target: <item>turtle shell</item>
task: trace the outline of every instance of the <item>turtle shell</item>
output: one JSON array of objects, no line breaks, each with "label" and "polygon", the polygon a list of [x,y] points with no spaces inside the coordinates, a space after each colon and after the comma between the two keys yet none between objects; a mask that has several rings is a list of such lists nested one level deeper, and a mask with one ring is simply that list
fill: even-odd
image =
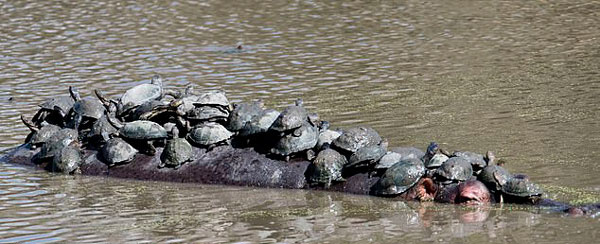
[{"label": "turtle shell", "polygon": [[434,173],[434,178],[439,181],[446,184],[452,182],[458,182],[465,181],[472,177],[473,171],[471,164],[463,157],[451,157],[440,166]]},{"label": "turtle shell", "polygon": [[[162,80],[156,84],[141,84],[127,90],[121,97],[120,101],[123,106],[123,110],[126,111],[133,108],[152,100],[159,100],[162,96]],[[153,83],[161,79],[158,75],[153,78]]]},{"label": "turtle shell", "polygon": [[247,136],[255,134],[267,132],[273,123],[279,116],[280,112],[272,109],[267,109],[262,111],[260,115],[252,117],[252,119],[248,122],[245,125],[239,132],[239,136]]},{"label": "turtle shell", "polygon": [[386,153],[386,148],[379,145],[371,145],[373,146],[368,146],[360,148],[354,153],[349,157],[348,163],[345,167],[358,167],[369,166],[374,164],[382,158]]},{"label": "turtle shell", "polygon": [[207,146],[223,142],[227,140],[233,136],[233,133],[228,130],[220,124],[213,122],[209,122],[201,124],[194,127],[187,135],[187,139],[194,143],[199,144],[197,145]]},{"label": "turtle shell", "polygon": [[319,135],[317,144],[317,148],[320,148],[324,146],[322,145],[328,144],[332,144],[334,140],[338,138],[342,133],[342,132],[334,130],[327,129],[325,130],[320,132]]},{"label": "turtle shell", "polygon": [[258,116],[263,112],[263,109],[260,102],[255,102],[251,103],[244,103],[236,104],[233,110],[230,114],[228,118],[229,122],[226,128],[232,131],[238,131],[244,128],[245,125],[252,120],[253,117]]},{"label": "turtle shell", "polygon": [[535,184],[527,179],[518,178],[514,177],[510,177],[502,187],[501,191],[505,194],[511,196],[524,198],[528,197],[541,196],[543,192],[540,187]]},{"label": "turtle shell", "polygon": [[138,150],[120,138],[113,138],[106,142],[106,143],[100,150],[101,155],[107,164],[110,166],[127,163],[133,160],[138,151]]},{"label": "turtle shell", "polygon": [[62,117],[64,117],[68,111],[73,107],[74,101],[71,96],[61,96],[57,97],[51,98],[39,105],[39,107],[46,110],[58,112]]},{"label": "turtle shell", "polygon": [[129,123],[125,123],[123,127],[119,129],[119,134],[126,138],[140,140],[150,140],[166,138],[167,136],[167,132],[162,126],[155,122],[142,120],[137,120]]},{"label": "turtle shell", "polygon": [[83,162],[83,156],[79,148],[75,146],[69,145],[62,148],[59,153],[54,155],[53,160],[53,169],[66,174],[70,174],[77,170]]},{"label": "turtle shell", "polygon": [[375,166],[375,169],[387,169],[393,165],[403,160],[402,156],[400,153],[388,151],[384,156],[380,158],[380,159]]},{"label": "turtle shell", "polygon": [[478,179],[482,182],[493,192],[501,190],[503,185],[507,184],[506,183],[512,176],[507,170],[500,166],[496,165],[489,165],[484,168],[478,176]]},{"label": "turtle shell", "polygon": [[308,113],[304,107],[300,104],[299,104],[289,106],[281,112],[278,118],[274,122],[271,127],[271,130],[282,132],[289,131],[301,127],[308,119]]},{"label": "turtle shell", "polygon": [[440,153],[436,153],[425,162],[425,165],[426,167],[431,169],[432,168],[437,168],[439,167],[450,158],[444,154]]},{"label": "turtle shell", "polygon": [[421,159],[425,153],[421,150],[417,148],[413,147],[393,147],[395,148],[390,148],[389,151],[397,153],[401,155],[402,155],[402,159],[414,158]]},{"label": "turtle shell", "polygon": [[478,171],[482,169],[487,166],[487,163],[483,155],[477,153],[466,151],[458,151],[453,153],[454,158],[455,157],[462,157],[466,159],[472,166],[474,171]]},{"label": "turtle shell", "polygon": [[387,169],[383,175],[375,185],[374,192],[377,195],[382,195],[386,196],[393,195],[397,195],[403,193],[416,184],[421,177],[425,174],[425,168],[421,160],[413,158],[403,160],[393,165]]},{"label": "turtle shell", "polygon": [[[108,135],[115,134],[118,130],[107,120],[106,116],[107,115],[103,116],[99,119],[95,121],[93,125],[90,129],[87,135],[88,138],[96,138],[101,137],[104,132]],[[102,144],[105,141],[101,141]]]},{"label": "turtle shell", "polygon": [[183,138],[173,138],[175,139],[168,140],[161,155],[161,163],[160,167],[165,167],[163,166],[178,168],[184,163],[192,160],[193,152],[193,148],[187,140]]},{"label": "turtle shell", "polygon": [[30,143],[34,145],[38,145],[44,143],[49,140],[50,140],[53,135],[61,129],[60,127],[55,125],[49,124],[42,126],[38,131],[34,132],[33,136],[31,138]]},{"label": "turtle shell", "polygon": [[229,114],[229,112],[223,109],[217,107],[205,106],[201,106],[193,109],[189,111],[185,117],[189,120],[196,121],[203,121],[224,120],[228,118]]},{"label": "turtle shell", "polygon": [[68,145],[77,140],[78,136],[77,131],[73,129],[63,128],[58,131],[52,135],[50,139],[45,143],[43,145],[38,155],[38,158],[45,159],[54,157],[57,154],[62,150],[62,148]]},{"label": "turtle shell", "polygon": [[74,112],[84,118],[89,118],[94,120],[98,119],[104,115],[105,108],[100,101],[94,98],[89,97],[84,99],[77,101],[74,103],[72,108]]},{"label": "turtle shell", "polygon": [[228,100],[224,91],[218,90],[215,90],[211,91],[205,91],[197,95],[197,100],[193,102],[195,106],[220,106],[224,108],[229,108],[230,104],[229,100]]},{"label": "turtle shell", "polygon": [[276,144],[272,149],[271,147],[271,153],[283,156],[287,156],[292,154],[313,148],[316,144],[318,140],[318,128],[309,124],[308,122],[305,122],[304,125],[294,130],[293,132],[286,135],[279,139]]},{"label": "turtle shell", "polygon": [[307,178],[311,185],[325,185],[326,187],[330,186],[333,181],[343,181],[342,174],[342,170],[343,166],[347,163],[347,159],[342,155],[336,151],[332,149],[326,149],[319,152],[307,171]]},{"label": "turtle shell", "polygon": [[382,139],[377,132],[373,129],[369,127],[363,126],[348,129],[343,131],[341,135],[333,141],[332,145],[345,151],[353,153],[357,151],[358,149],[363,147],[377,145],[381,143]]}]

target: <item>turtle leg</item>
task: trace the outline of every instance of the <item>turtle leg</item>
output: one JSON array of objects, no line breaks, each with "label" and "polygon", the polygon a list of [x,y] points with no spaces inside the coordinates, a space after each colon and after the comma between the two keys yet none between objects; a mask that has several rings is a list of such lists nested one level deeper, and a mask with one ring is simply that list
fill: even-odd
[{"label": "turtle leg", "polygon": [[146,151],[148,155],[152,156],[156,154],[156,149],[153,144],[151,140],[147,141],[147,147]]}]

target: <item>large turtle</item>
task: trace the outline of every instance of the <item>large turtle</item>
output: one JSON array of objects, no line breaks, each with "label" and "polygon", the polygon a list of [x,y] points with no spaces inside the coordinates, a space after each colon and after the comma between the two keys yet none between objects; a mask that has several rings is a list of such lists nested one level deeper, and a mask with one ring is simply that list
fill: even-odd
[{"label": "large turtle", "polygon": [[76,130],[68,128],[62,128],[51,136],[51,137],[47,142],[43,144],[40,151],[36,156],[37,160],[42,160],[42,161],[53,158],[57,154],[59,154],[62,148],[72,143],[76,143],[78,138],[78,134]]},{"label": "large turtle", "polygon": [[527,179],[519,178],[515,177],[511,177],[502,187],[501,192],[505,201],[510,202],[519,203],[523,203],[525,202],[530,203],[534,203],[541,198],[543,192],[541,188],[532,182]]},{"label": "large turtle", "polygon": [[60,127],[52,124],[42,123],[40,128],[36,127],[32,122],[28,120],[21,114],[21,119],[24,124],[30,129],[31,133],[27,137],[25,141],[31,144],[31,147],[34,148],[38,147],[42,145],[47,141],[50,140],[53,135],[61,129]]},{"label": "large turtle", "polygon": [[501,166],[497,165],[493,165],[495,158],[492,152],[488,152],[487,155],[488,161],[488,165],[482,169],[480,173],[478,174],[477,178],[486,185],[491,192],[495,193],[501,190],[506,183],[513,176],[508,171]]},{"label": "large turtle", "polygon": [[212,90],[210,91],[204,91],[198,94],[197,95],[197,100],[193,102],[195,106],[208,106],[217,107],[225,110],[230,111],[230,103],[226,96],[225,92],[221,90]]},{"label": "large turtle", "polygon": [[166,167],[171,167],[177,169],[182,165],[187,162],[192,161],[193,149],[191,145],[185,138],[180,138],[176,136],[179,134],[177,127],[173,127],[171,134],[174,135],[174,138],[168,140],[160,157],[161,161],[158,166],[159,168]]},{"label": "large turtle", "polygon": [[276,119],[279,117],[280,113],[279,111],[272,109],[265,109],[259,114],[252,117],[243,127],[239,132],[239,136],[249,136],[267,132]]},{"label": "large turtle", "polygon": [[119,115],[123,115],[128,113],[131,110],[149,101],[156,100],[160,100],[163,95],[163,81],[161,75],[155,74],[152,78],[150,83],[141,84],[136,86],[129,89],[121,96],[120,101],[120,108]]},{"label": "large turtle", "polygon": [[390,148],[388,152],[379,160],[375,166],[375,169],[381,170],[386,169],[390,167],[394,164],[400,161],[412,158],[420,159],[424,156],[424,152],[414,147],[393,147],[395,148]]},{"label": "large turtle", "polygon": [[195,144],[208,148],[208,150],[212,149],[215,145],[227,143],[229,139],[233,136],[233,133],[226,129],[223,125],[213,122],[209,122],[197,125],[188,133],[186,138]]},{"label": "large turtle", "polygon": [[359,149],[366,146],[371,146],[380,144],[382,141],[382,139],[376,131],[370,127],[361,126],[359,127],[354,127],[343,131],[341,135],[333,141],[332,146],[339,149],[343,150],[345,152],[350,154],[355,152]]},{"label": "large turtle", "polygon": [[110,167],[120,164],[124,164],[129,162],[133,160],[135,156],[139,151],[122,139],[117,137],[109,139],[105,144],[100,150],[99,152],[104,162]]},{"label": "large turtle", "polygon": [[140,120],[125,123],[121,123],[110,116],[106,116],[107,119],[118,131],[116,135],[122,137],[132,143],[140,146],[146,154],[153,155],[157,152],[153,144],[154,141],[161,141],[167,138],[167,132],[162,126],[157,123],[152,121]]},{"label": "large turtle", "polygon": [[263,105],[262,101],[258,101],[250,103],[243,103],[235,104],[233,110],[230,114],[228,120],[227,129],[234,132],[242,130],[246,125],[248,123],[255,117],[260,116],[263,112]]},{"label": "large turtle", "polygon": [[473,170],[471,164],[465,158],[461,157],[451,157],[446,161],[437,169],[434,171],[433,176],[435,180],[443,184],[449,184],[455,182],[460,182],[465,181],[469,179],[473,176]]},{"label": "large turtle", "polygon": [[269,150],[273,154],[285,157],[285,160],[288,161],[293,154],[299,153],[305,151],[307,152],[307,158],[310,159],[312,151],[318,140],[318,128],[312,125],[307,122],[305,122],[303,126],[295,129],[290,133],[285,135],[277,141],[274,147]]},{"label": "large turtle", "polygon": [[306,172],[307,179],[311,185],[322,185],[328,188],[333,182],[338,181],[345,181],[342,177],[342,170],[343,166],[347,163],[347,159],[342,155],[336,151],[328,148],[323,150],[318,153],[316,157],[313,161],[309,166]]},{"label": "large turtle", "polygon": [[360,148],[349,157],[348,162],[345,166],[345,168],[360,168],[373,166],[387,153],[387,149],[380,145],[373,145],[369,146],[365,146]]},{"label": "large turtle", "polygon": [[90,97],[85,99],[82,99],[75,87],[69,87],[69,91],[74,101],[75,101],[71,110],[69,113],[69,127],[78,130],[87,129],[91,128],[92,124],[98,119],[104,115],[105,109],[102,103],[98,100]]},{"label": "large turtle", "polygon": [[372,190],[375,195],[386,196],[391,196],[403,193],[416,184],[425,173],[425,168],[421,160],[413,158],[408,158],[410,159],[403,160],[393,165],[385,171],[383,175],[375,185]]},{"label": "large turtle", "polygon": [[59,96],[48,99],[38,106],[40,107],[37,113],[33,116],[32,121],[35,125],[40,126],[42,122],[46,121],[49,123],[57,125],[62,126],[64,125],[64,121],[67,114],[73,106],[74,102],[73,98],[70,96]]},{"label": "large turtle", "polygon": [[53,168],[53,171],[58,171],[66,174],[81,173],[79,168],[83,161],[83,157],[82,153],[80,149],[77,145],[71,144],[62,148],[59,153],[54,155],[52,164]]},{"label": "large turtle", "polygon": [[281,112],[278,118],[272,124],[270,129],[282,133],[293,130],[302,126],[303,126],[306,121],[308,121],[308,113],[304,107],[303,108],[303,103],[302,99],[297,99],[294,105],[289,106]]}]

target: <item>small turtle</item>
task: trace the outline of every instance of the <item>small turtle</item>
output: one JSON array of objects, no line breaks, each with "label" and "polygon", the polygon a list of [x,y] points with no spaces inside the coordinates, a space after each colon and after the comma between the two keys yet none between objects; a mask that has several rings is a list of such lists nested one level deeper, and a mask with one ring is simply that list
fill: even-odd
[{"label": "small turtle", "polygon": [[520,203],[526,202],[535,203],[535,201],[539,200],[543,192],[540,187],[535,184],[527,179],[524,179],[512,177],[502,186],[501,192],[507,202],[511,202]]},{"label": "small turtle", "polygon": [[120,108],[118,114],[121,116],[126,114],[137,107],[149,101],[156,100],[160,100],[163,95],[163,86],[162,77],[156,73],[152,78],[150,83],[142,84],[136,86],[128,90],[124,93],[120,99]]},{"label": "small turtle", "polygon": [[466,151],[455,151],[452,156],[455,157],[462,157],[464,158],[471,163],[474,172],[477,174],[485,167],[487,166],[487,161],[485,160],[483,155],[477,153]]},{"label": "small turtle", "polygon": [[356,168],[369,167],[375,165],[377,161],[378,161],[386,154],[387,150],[385,147],[378,145],[374,145],[370,146],[366,146],[360,148],[349,157],[348,164],[345,165],[345,168]]},{"label": "small turtle", "polygon": [[60,96],[51,98],[39,105],[40,108],[37,113],[33,116],[32,121],[35,125],[40,126],[42,122],[47,121],[52,124],[63,126],[64,124],[64,120],[67,114],[72,107],[74,103],[74,101],[71,96]]},{"label": "small turtle", "polygon": [[341,135],[333,141],[332,145],[337,148],[349,153],[354,153],[359,149],[363,147],[377,145],[381,143],[382,139],[376,131],[370,127],[361,126],[348,129],[343,131]]},{"label": "small turtle", "polygon": [[289,161],[291,155],[301,152],[307,151],[308,155],[312,154],[306,150],[312,149],[316,145],[318,138],[318,131],[317,127],[311,125],[307,122],[305,122],[304,125],[294,130],[291,133],[287,134],[278,140],[274,147],[269,150],[273,154],[285,157],[286,161]]},{"label": "small turtle", "polygon": [[228,111],[230,111],[230,103],[226,96],[225,92],[221,90],[214,90],[210,91],[206,91],[202,92],[199,94],[197,94],[197,100],[193,102],[195,106],[207,106],[220,107]]},{"label": "small turtle", "polygon": [[174,169],[178,169],[182,165],[187,162],[192,161],[193,152],[193,148],[187,140],[183,138],[175,138],[168,140],[163,151],[161,155],[161,162],[158,167],[160,168],[165,167],[173,167]]},{"label": "small turtle", "polygon": [[47,142],[43,144],[41,150],[35,157],[39,160],[44,160],[53,158],[57,154],[62,150],[62,148],[68,145],[77,141],[78,135],[77,130],[67,128],[63,128],[53,134],[51,138]]},{"label": "small turtle", "polygon": [[247,122],[241,130],[239,130],[239,136],[247,136],[254,135],[267,132],[273,123],[278,117],[280,113],[279,111],[271,109],[267,109],[262,111],[259,115],[252,117],[250,121]]},{"label": "small turtle", "polygon": [[329,129],[330,125],[328,121],[321,121],[320,125],[319,126],[319,138],[316,146],[317,148],[321,148],[326,145],[331,145],[335,139],[337,139],[342,133],[341,131],[333,130]]},{"label": "small turtle", "polygon": [[397,195],[403,193],[416,184],[425,173],[425,168],[422,161],[414,158],[403,160],[395,164],[388,168],[379,180],[374,186],[373,192],[375,195],[388,196]]},{"label": "small turtle", "polygon": [[122,139],[117,137],[109,139],[104,146],[100,150],[100,154],[105,163],[110,167],[120,164],[130,163],[138,152],[139,151]]},{"label": "small turtle", "polygon": [[[385,155],[381,157],[379,161],[378,160],[374,168],[378,170],[386,170],[393,165],[403,160],[403,158],[401,154],[396,152],[388,151]],[[404,158],[407,159],[409,158]]]},{"label": "small turtle", "polygon": [[99,147],[105,143],[110,139],[109,135],[117,133],[117,129],[109,122],[108,117],[113,117],[116,111],[116,106],[112,103],[108,108],[107,113],[103,115],[100,119],[96,120],[93,124],[86,136],[87,146],[91,146],[95,148]]},{"label": "small turtle", "polygon": [[254,117],[259,116],[263,113],[263,103],[260,101],[250,103],[245,103],[235,104],[233,110],[229,115],[227,129],[231,131],[239,131],[243,129]]},{"label": "small turtle", "polygon": [[167,136],[167,132],[162,126],[155,122],[143,120],[139,120],[122,124],[115,119],[110,116],[107,116],[109,123],[118,129],[117,136],[122,137],[135,144],[139,144],[143,147],[146,154],[151,155],[155,154],[156,150],[153,144],[153,141],[157,141],[164,140]]},{"label": "small turtle", "polygon": [[91,98],[82,99],[77,91],[75,87],[69,87],[70,94],[74,101],[75,101],[71,110],[69,113],[69,123],[68,127],[79,130],[91,128],[93,122],[103,116],[105,109],[103,105],[99,100]]},{"label": "small turtle", "polygon": [[188,133],[186,138],[195,144],[206,147],[208,147],[209,150],[216,145],[220,144],[225,143],[233,136],[233,133],[226,129],[223,125],[213,122],[209,122],[197,125]]},{"label": "small turtle", "polygon": [[490,191],[495,192],[500,191],[506,183],[512,176],[507,170],[500,166],[496,165],[488,165],[481,171],[477,178],[487,186]]},{"label": "small turtle", "polygon": [[431,142],[428,147],[425,153],[421,158],[425,165],[428,169],[431,169],[440,167],[443,163],[449,159],[450,154],[444,150],[440,148],[438,144],[435,142]]},{"label": "small turtle", "polygon": [[53,160],[52,166],[54,171],[58,171],[66,174],[81,173],[79,168],[83,161],[83,157],[82,153],[80,149],[77,145],[70,144],[62,148],[59,153],[54,155]]},{"label": "small turtle", "polygon": [[302,99],[297,99],[294,105],[289,106],[280,113],[279,117],[275,120],[270,129],[279,132],[284,133],[282,132],[290,131],[303,126],[304,122],[308,120],[308,113],[304,107],[303,108],[303,103]]},{"label": "small turtle", "polygon": [[465,181],[471,178],[473,174],[472,166],[465,158],[461,157],[451,157],[446,161],[438,168],[433,172],[435,180],[443,184],[448,184],[454,182],[460,182]]},{"label": "small turtle", "polygon": [[196,123],[201,122],[208,121],[212,122],[221,121],[226,121],[229,116],[229,111],[216,107],[206,106],[202,106],[200,107],[196,107],[188,112],[184,117],[188,120]]},{"label": "small turtle", "polygon": [[61,129],[60,127],[55,125],[51,124],[42,123],[41,128],[36,127],[32,122],[28,120],[21,114],[21,119],[24,124],[32,131],[26,138],[26,142],[30,143],[32,148],[38,147],[42,145],[47,141],[50,140],[53,135]]},{"label": "small turtle", "polygon": [[306,172],[306,176],[308,180],[311,185],[324,185],[327,189],[334,181],[345,181],[342,177],[342,170],[343,166],[347,163],[347,159],[342,155],[336,151],[332,149],[324,149],[318,153],[316,157],[310,165]]},{"label": "small turtle", "polygon": [[130,112],[127,116],[123,116],[126,121],[143,120],[149,120],[157,122],[166,122],[170,116],[176,116],[175,108],[171,107],[169,103],[163,101],[157,100],[150,100],[138,106]]}]

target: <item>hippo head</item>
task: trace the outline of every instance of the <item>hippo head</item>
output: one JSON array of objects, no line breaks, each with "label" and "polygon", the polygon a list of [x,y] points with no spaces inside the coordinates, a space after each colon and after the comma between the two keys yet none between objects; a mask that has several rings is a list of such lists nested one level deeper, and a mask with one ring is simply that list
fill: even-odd
[{"label": "hippo head", "polygon": [[455,199],[455,203],[459,204],[472,205],[478,205],[487,204],[492,202],[492,197],[487,187],[481,182],[477,180],[469,180],[458,184],[457,194]]}]

